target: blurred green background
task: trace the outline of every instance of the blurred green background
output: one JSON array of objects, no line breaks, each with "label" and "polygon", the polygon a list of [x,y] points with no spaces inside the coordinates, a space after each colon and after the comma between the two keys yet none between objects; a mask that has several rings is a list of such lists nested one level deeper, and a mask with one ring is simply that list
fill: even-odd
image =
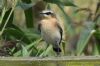
[{"label": "blurred green background", "polygon": [[20,57],[24,57],[35,56],[33,57],[40,56],[38,57],[45,56],[55,56],[55,52],[52,50],[52,46],[49,46],[46,50],[46,45],[45,41],[41,38],[40,34],[37,29],[37,25],[39,17],[38,13],[43,10],[45,9],[49,9],[53,10],[59,19],[59,23],[60,23],[64,31],[63,35],[63,39],[61,45],[61,47],[63,51],[61,54],[63,55],[61,56],[78,56],[82,55],[84,56],[91,55],[96,56],[100,54],[100,17],[99,19],[100,13],[100,0],[0,0],[0,56],[7,56]]}]

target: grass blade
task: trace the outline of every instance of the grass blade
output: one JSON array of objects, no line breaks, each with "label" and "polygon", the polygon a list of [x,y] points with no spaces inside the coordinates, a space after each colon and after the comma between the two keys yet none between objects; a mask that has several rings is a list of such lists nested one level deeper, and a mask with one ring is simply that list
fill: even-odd
[{"label": "grass blade", "polygon": [[85,24],[85,28],[83,29],[81,33],[77,44],[77,48],[76,51],[78,56],[81,55],[81,54],[88,42],[91,37],[94,33],[93,30],[94,32],[93,28],[94,30],[94,23],[92,22],[86,22]]},{"label": "grass blade", "polygon": [[22,51],[22,56],[25,57],[29,57],[29,53],[27,49],[24,45],[21,45],[22,48],[21,53]]},{"label": "grass blade", "polygon": [[68,35],[74,35],[75,33],[74,27],[72,26],[72,22],[71,18],[67,15],[63,8],[64,8],[64,6],[57,4],[60,9],[61,9],[63,17],[65,21],[64,20],[65,25],[64,23],[66,30],[67,28],[67,32],[70,34]]}]

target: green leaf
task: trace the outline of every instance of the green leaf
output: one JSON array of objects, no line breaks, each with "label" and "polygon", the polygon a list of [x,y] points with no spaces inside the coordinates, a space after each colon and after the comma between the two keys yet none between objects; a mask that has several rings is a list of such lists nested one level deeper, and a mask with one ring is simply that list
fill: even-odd
[{"label": "green leaf", "polygon": [[22,0],[22,2],[29,3],[27,4],[31,3],[31,0]]},{"label": "green leaf", "polygon": [[18,51],[12,55],[15,57],[19,57],[23,54],[21,54],[21,50]]},{"label": "green leaf", "polygon": [[22,46],[22,50],[21,50],[23,58],[24,57],[29,57],[29,53],[27,49],[24,45],[20,45]]},{"label": "green leaf", "polygon": [[43,39],[38,39],[34,42],[33,42],[25,47],[27,47],[27,49],[29,49],[33,48],[37,50],[34,46],[37,44],[39,44],[39,42]]},{"label": "green leaf", "polygon": [[76,7],[75,3],[74,5],[72,1],[68,0],[43,0],[49,3],[60,4],[58,5],[69,6],[75,6]]},{"label": "green leaf", "polygon": [[31,43],[31,42],[28,38],[23,31],[13,28],[6,28],[6,30],[4,32],[3,36],[7,38],[7,37],[10,38],[10,36],[14,37],[15,39],[20,40],[26,43],[27,44]]},{"label": "green leaf", "polygon": [[95,34],[94,35],[99,42],[100,39],[100,30],[96,30]]},{"label": "green leaf", "polygon": [[5,1],[4,0],[0,0],[0,11],[2,9]]},{"label": "green leaf", "polygon": [[11,7],[10,11],[8,11],[7,15],[6,13],[4,17],[7,19],[5,21],[3,18],[4,22],[2,20],[2,24],[0,24],[0,28],[1,32],[0,35],[1,37],[6,27],[11,25],[13,21],[13,12],[17,3],[17,0],[13,2],[16,2],[14,3],[12,9]]},{"label": "green leaf", "polygon": [[[36,53],[34,53],[34,49],[29,50],[29,52],[28,52],[30,56],[32,56],[35,55]],[[34,54],[33,53],[34,53]]]},{"label": "green leaf", "polygon": [[76,48],[77,55],[81,55],[82,52],[86,46],[89,40],[94,33],[95,29],[94,31],[94,23],[90,21],[91,22],[87,21],[89,22],[85,22],[84,27],[85,28],[81,31],[79,39],[77,45],[77,50]]},{"label": "green leaf", "polygon": [[[30,52],[28,53],[33,55],[31,56],[36,56],[36,55],[38,52],[37,48],[35,46],[36,44],[40,44],[38,43],[42,40],[41,39],[37,39],[36,41],[29,44],[24,47]],[[20,50],[15,53],[14,54],[15,57],[21,56],[21,50]],[[33,52],[33,53],[32,54],[32,52]]]},{"label": "green leaf", "polygon": [[[10,9],[3,15],[2,19],[3,18],[1,23],[0,26],[0,30],[3,29],[5,23],[8,18],[9,14],[10,14],[12,9]],[[11,25],[13,21],[13,12],[9,18],[8,23],[7,21],[6,27]],[[4,10],[5,12],[5,9]]]},{"label": "green leaf", "polygon": [[100,53],[100,30],[98,28],[94,34],[94,36],[96,40],[96,44],[94,44],[95,46],[94,45],[94,50],[93,54],[95,55],[99,55]]},{"label": "green leaf", "polygon": [[93,55],[97,56],[98,55],[99,56],[100,51],[99,47],[100,49],[99,45],[100,47],[100,45],[95,43],[94,45],[93,54]]},{"label": "green leaf", "polygon": [[4,8],[3,7],[2,12],[0,16],[0,25],[1,25],[6,12],[6,9]]},{"label": "green leaf", "polygon": [[34,6],[36,4],[31,3],[29,4],[21,2],[20,2],[16,5],[19,7],[20,7],[25,10],[30,8]]},{"label": "green leaf", "polygon": [[63,8],[64,8],[64,6],[57,4],[58,6],[61,10],[61,14],[63,15],[65,28],[66,28],[68,33],[70,34],[68,35],[74,35],[75,33],[74,27],[72,26],[72,22],[71,18],[67,15]]},{"label": "green leaf", "polygon": [[33,15],[32,8],[28,8],[30,9],[24,11],[25,13],[26,20],[26,24],[27,28],[33,28]]},{"label": "green leaf", "polygon": [[76,8],[76,6],[73,1],[74,0],[60,0],[64,6],[75,6]]},{"label": "green leaf", "polygon": [[37,5],[35,4],[39,2],[39,0],[21,0],[23,1],[18,3],[20,4],[17,4],[23,8],[23,9],[27,9],[35,5]]},{"label": "green leaf", "polygon": [[52,49],[52,45],[50,45],[47,49],[40,54],[39,57],[42,57],[45,56],[43,57],[47,56]]},{"label": "green leaf", "polygon": [[23,33],[24,31],[25,35],[29,36],[27,37],[33,41],[38,40],[36,39],[40,38],[40,35],[36,29],[30,28],[31,29],[27,28],[29,29],[23,29]]},{"label": "green leaf", "polygon": [[[24,11],[25,12],[26,24],[27,28],[33,28],[33,16],[32,7]],[[32,2],[30,1],[32,0],[22,0],[23,3],[25,3],[29,4],[30,3]],[[27,4],[27,7],[26,8],[31,6],[33,5],[30,4],[29,6]],[[24,4],[22,4],[24,5],[26,4]]]}]

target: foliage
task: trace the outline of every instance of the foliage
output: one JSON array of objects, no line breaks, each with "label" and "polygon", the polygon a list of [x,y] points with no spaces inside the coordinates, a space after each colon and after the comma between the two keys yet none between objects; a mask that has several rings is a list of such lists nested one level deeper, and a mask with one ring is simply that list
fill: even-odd
[{"label": "foliage", "polygon": [[[36,23],[35,20],[37,16],[37,13],[33,12],[34,8],[36,8],[36,10],[39,10],[44,8],[47,9],[47,6],[53,5],[53,4],[57,5],[57,6],[61,12],[61,13],[63,16],[65,29],[65,38],[67,38],[69,39],[67,40],[66,39],[62,41],[63,46],[61,47],[64,48],[69,47],[68,42],[71,46],[72,45],[70,52],[75,55],[79,55],[77,56],[87,53],[89,55],[98,55],[100,54],[100,50],[98,46],[99,46],[100,42],[100,27],[98,20],[99,22],[100,10],[100,2],[97,3],[97,8],[95,13],[91,13],[92,10],[87,8],[83,8],[81,9],[76,5],[75,5],[73,0],[41,0],[43,4],[45,3],[45,6],[40,6],[36,4],[40,2],[37,0],[9,0],[5,1],[2,0],[2,2],[0,2],[0,50],[2,50],[5,55],[4,56],[8,55],[6,54],[7,52],[9,56],[19,57],[19,56],[23,57],[34,56],[51,56],[55,56],[55,54],[52,50],[52,46],[50,46],[46,48],[45,43],[40,36],[40,35],[36,28],[35,27]],[[72,17],[68,15],[64,9],[64,7],[69,7],[74,9],[74,8],[78,9],[76,13],[75,11],[74,14],[76,14],[80,12],[81,11],[88,11],[89,13],[89,15],[84,22],[81,30],[78,34],[78,37],[75,38],[76,34],[77,34],[76,29],[78,29],[73,26],[74,22],[74,19],[70,18]],[[24,11],[25,23],[25,28],[23,28],[15,24],[14,23],[14,18],[20,17],[20,15],[17,15],[17,17],[14,16],[16,13],[13,12],[17,9],[15,8],[19,8],[23,10]],[[88,52],[89,50],[85,50],[87,49],[88,49],[88,43],[89,45],[91,41],[94,42],[90,45],[92,46],[92,51],[90,52]],[[70,55],[66,53],[69,50],[63,49],[66,55]],[[75,41],[73,40],[77,41],[76,43],[72,44],[70,43],[73,42]],[[48,7],[51,9],[52,9],[52,7]],[[72,53],[73,49],[75,49],[74,52],[73,51]],[[67,37],[66,36],[67,34],[69,36]],[[76,48],[74,48],[74,45],[75,45]],[[72,41],[70,42],[71,41],[67,41],[70,40]],[[17,23],[19,23],[18,21]],[[73,39],[74,38],[76,39]],[[65,44],[67,45],[64,45]]]}]

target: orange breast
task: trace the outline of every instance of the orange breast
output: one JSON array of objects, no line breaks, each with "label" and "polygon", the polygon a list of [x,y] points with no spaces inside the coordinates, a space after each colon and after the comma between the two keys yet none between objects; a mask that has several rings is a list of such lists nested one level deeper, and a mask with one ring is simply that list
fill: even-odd
[{"label": "orange breast", "polygon": [[57,20],[55,19],[44,19],[46,20],[42,20],[41,23],[42,26],[40,27],[44,30],[51,31],[55,31],[57,29],[57,25],[56,27]]}]

